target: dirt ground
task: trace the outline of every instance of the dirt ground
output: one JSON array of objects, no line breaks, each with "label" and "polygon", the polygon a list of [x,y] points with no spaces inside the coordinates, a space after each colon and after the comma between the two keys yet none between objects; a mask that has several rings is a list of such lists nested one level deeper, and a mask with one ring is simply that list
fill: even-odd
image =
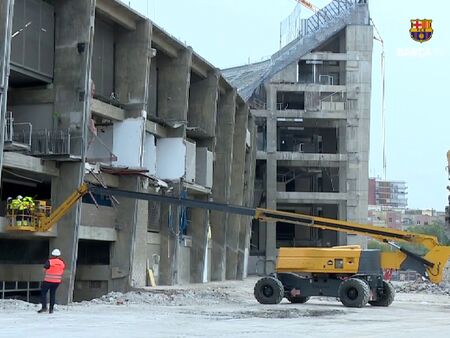
[{"label": "dirt ground", "polygon": [[291,304],[285,301],[278,305],[262,305],[257,303],[252,294],[256,278],[250,278],[242,282],[213,283],[191,286],[187,288],[159,288],[150,292],[142,291],[125,294],[116,293],[108,295],[96,300],[58,307],[54,314],[37,314],[38,305],[12,300],[0,300],[0,337],[107,337],[309,337],[450,337],[450,296],[440,295],[397,293],[395,302],[389,308],[379,308],[368,306],[361,309],[345,308],[337,300],[328,298],[312,299],[307,304]]}]

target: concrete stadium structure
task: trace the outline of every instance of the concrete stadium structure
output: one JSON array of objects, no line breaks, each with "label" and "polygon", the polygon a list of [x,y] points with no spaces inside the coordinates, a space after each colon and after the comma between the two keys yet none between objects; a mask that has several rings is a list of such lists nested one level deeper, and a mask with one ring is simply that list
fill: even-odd
[{"label": "concrete stadium structure", "polygon": [[256,152],[255,125],[247,103],[213,65],[152,22],[117,0],[3,0],[0,4],[0,165],[1,169],[0,296],[30,298],[37,294],[42,276],[42,265],[52,248],[59,247],[67,266],[63,284],[58,291],[59,302],[92,298],[113,291],[122,291],[146,285],[146,267],[153,268],[159,284],[177,284],[241,278],[245,277],[250,237],[250,218],[199,209],[187,209],[145,201],[117,198],[118,202],[107,196],[95,196],[99,208],[88,195],[48,233],[10,233],[5,230],[5,204],[8,197],[20,194],[50,201],[56,207],[83,182],[142,192],[158,192],[162,194],[249,206],[253,205],[254,171]]}]

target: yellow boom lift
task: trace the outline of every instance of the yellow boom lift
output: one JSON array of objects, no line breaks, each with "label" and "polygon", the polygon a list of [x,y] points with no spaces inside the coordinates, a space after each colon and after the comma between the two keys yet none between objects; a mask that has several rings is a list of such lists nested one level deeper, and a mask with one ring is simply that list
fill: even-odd
[{"label": "yellow boom lift", "polygon": [[[450,246],[442,246],[436,237],[399,230],[288,212],[258,208],[253,208],[153,194],[129,191],[83,184],[74,192],[54,212],[50,213],[50,207],[39,200],[37,208],[30,215],[32,223],[26,226],[17,224],[16,219],[18,215],[8,207],[9,229],[19,231],[47,231],[70,210],[83,195],[90,192],[158,202],[190,207],[207,209],[248,216],[261,221],[284,222],[317,228],[367,236],[390,245],[396,249],[391,252],[380,252],[380,250],[365,250],[356,245],[325,248],[279,248],[275,274],[262,278],[255,284],[254,293],[256,300],[263,304],[277,304],[285,297],[292,303],[304,303],[312,296],[321,296],[338,297],[345,306],[354,307],[361,307],[369,303],[374,306],[389,306],[394,299],[394,290],[391,284],[383,279],[383,269],[413,269],[433,283],[440,283],[443,278],[444,268],[450,256]],[[404,242],[422,245],[428,250],[423,257],[399,246],[396,242]]]}]

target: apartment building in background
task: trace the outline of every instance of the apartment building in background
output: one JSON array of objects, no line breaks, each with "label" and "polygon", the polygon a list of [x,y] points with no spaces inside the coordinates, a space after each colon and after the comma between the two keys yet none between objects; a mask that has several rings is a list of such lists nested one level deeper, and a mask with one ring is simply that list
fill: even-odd
[{"label": "apartment building in background", "polygon": [[[373,28],[370,23],[367,1],[335,0],[307,19],[300,19],[296,10],[290,21],[295,23],[294,39],[267,60],[225,70],[224,75],[239,91],[250,105],[257,124],[257,156],[255,180],[255,206],[352,221],[367,223],[368,193],[368,167]],[[269,273],[274,271],[277,249],[281,246],[329,246],[355,243],[365,245],[365,239],[361,237],[280,222],[253,222],[248,273]]]}]

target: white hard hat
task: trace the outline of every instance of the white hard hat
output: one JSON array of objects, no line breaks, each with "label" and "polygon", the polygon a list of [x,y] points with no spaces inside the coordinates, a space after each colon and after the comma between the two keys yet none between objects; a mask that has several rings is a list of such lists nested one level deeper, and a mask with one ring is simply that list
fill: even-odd
[{"label": "white hard hat", "polygon": [[18,194],[17,199],[22,199],[23,198],[20,194],[19,196]]},{"label": "white hard hat", "polygon": [[60,256],[61,254],[60,250],[56,248],[54,249],[53,250],[51,254],[53,255],[51,256]]}]

